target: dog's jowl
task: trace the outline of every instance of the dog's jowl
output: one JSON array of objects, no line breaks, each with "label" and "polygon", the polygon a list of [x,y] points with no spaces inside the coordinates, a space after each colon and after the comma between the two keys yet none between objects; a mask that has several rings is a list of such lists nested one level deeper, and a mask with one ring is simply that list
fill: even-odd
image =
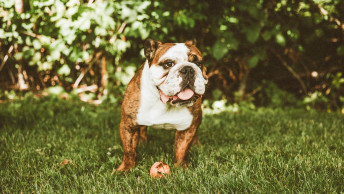
[{"label": "dog's jowl", "polygon": [[124,152],[123,161],[117,169],[117,171],[125,171],[135,167],[136,153],[136,149],[138,142],[147,140],[147,125],[156,128],[171,129],[176,130],[175,137],[175,167],[183,164],[189,148],[192,143],[198,141],[196,132],[202,120],[201,97],[204,94],[207,82],[206,69],[203,64],[203,58],[201,53],[197,48],[193,41],[188,41],[184,43],[163,43],[151,39],[147,39],[144,44],[144,52],[146,59],[128,85],[126,89],[121,111],[120,134]]}]

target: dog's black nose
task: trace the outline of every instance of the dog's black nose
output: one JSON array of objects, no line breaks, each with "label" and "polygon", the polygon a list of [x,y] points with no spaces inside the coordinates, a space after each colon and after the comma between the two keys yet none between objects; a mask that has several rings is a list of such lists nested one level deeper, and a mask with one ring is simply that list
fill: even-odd
[{"label": "dog's black nose", "polygon": [[189,66],[184,66],[180,71],[180,73],[187,77],[193,77],[195,74],[195,72],[193,68]]}]

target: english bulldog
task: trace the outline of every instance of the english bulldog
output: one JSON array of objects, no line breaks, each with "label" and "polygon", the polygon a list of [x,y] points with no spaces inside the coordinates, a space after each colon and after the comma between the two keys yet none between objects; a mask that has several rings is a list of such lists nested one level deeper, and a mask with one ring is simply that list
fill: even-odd
[{"label": "english bulldog", "polygon": [[184,43],[164,43],[151,39],[147,39],[144,44],[144,54],[146,59],[129,83],[125,92],[124,99],[121,108],[121,120],[119,130],[124,152],[123,160],[116,171],[126,171],[135,166],[136,154],[136,149],[139,141],[143,142],[147,141],[147,126],[154,128],[160,128],[176,130],[175,137],[175,156],[174,165],[177,167],[184,164],[188,150],[192,143],[198,142],[196,132],[201,123],[202,117],[201,105],[202,101],[201,97],[205,92],[207,82],[206,69],[203,63],[203,58],[201,53],[197,48],[194,41],[187,41]]}]

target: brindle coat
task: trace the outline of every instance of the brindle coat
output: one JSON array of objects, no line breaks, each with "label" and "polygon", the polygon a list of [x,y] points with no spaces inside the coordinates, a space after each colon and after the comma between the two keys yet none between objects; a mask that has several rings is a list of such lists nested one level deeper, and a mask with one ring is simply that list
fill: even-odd
[{"label": "brindle coat", "polygon": [[[123,160],[117,169],[117,171],[126,171],[135,166],[137,152],[136,151],[138,143],[147,141],[147,126],[137,125],[136,118],[140,104],[140,87],[141,77],[144,66],[143,63],[138,70],[135,75],[129,83],[125,92],[124,98],[121,109],[120,134],[123,146],[124,154]],[[176,167],[185,163],[186,156],[192,143],[199,143],[196,132],[202,120],[202,113],[201,106],[202,102],[201,98],[198,98],[194,105],[188,108],[189,112],[193,115],[192,123],[188,129],[181,131],[176,130],[175,137],[175,159],[174,164]],[[145,43],[145,54],[150,66],[156,64],[159,59],[170,47],[175,45],[172,43],[163,43],[149,39]],[[184,43],[190,50],[189,56],[195,55],[202,60],[202,55],[191,40]],[[203,75],[206,79],[206,69],[203,65]],[[189,61],[193,61],[193,57],[189,57]]]}]

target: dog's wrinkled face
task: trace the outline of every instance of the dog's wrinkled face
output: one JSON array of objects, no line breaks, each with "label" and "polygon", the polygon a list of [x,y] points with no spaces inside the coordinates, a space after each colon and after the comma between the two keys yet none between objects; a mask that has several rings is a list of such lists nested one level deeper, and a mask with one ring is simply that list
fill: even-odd
[{"label": "dog's wrinkled face", "polygon": [[175,106],[192,106],[197,99],[205,93],[205,86],[207,83],[206,69],[203,64],[203,58],[200,51],[198,50],[193,41],[188,41],[184,43],[167,43],[163,44],[160,42],[149,39],[147,39],[145,43],[145,54],[149,63],[151,76],[153,82],[160,92],[160,98],[163,103],[169,103]]}]

